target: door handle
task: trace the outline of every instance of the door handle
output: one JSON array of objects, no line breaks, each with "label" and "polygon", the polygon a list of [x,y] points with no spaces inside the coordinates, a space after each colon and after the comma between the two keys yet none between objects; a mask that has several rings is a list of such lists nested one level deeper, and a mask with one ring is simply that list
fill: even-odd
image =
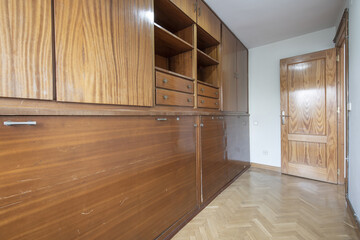
[{"label": "door handle", "polygon": [[19,122],[7,121],[5,121],[4,124],[6,126],[17,126],[22,125],[33,126],[37,125],[37,122],[35,121]]},{"label": "door handle", "polygon": [[285,125],[286,121],[286,118],[289,118],[290,116],[285,114],[285,111],[282,111],[280,117],[281,117],[281,121],[282,125]]}]

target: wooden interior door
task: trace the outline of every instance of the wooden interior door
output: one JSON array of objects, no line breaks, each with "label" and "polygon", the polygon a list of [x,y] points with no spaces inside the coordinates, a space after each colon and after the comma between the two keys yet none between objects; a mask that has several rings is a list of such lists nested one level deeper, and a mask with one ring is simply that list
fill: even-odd
[{"label": "wooden interior door", "polygon": [[309,54],[281,60],[281,144],[282,166],[282,173],[318,180],[334,183],[337,183],[337,115],[336,70],[336,49],[330,49],[323,51]]},{"label": "wooden interior door", "polygon": [[53,100],[53,63],[51,27],[52,26],[51,13],[51,0],[1,0],[0,5],[0,97],[25,98],[49,100]]},{"label": "wooden interior door", "polygon": [[223,25],[222,32],[222,49],[221,53],[222,57],[221,67],[222,71],[221,76],[222,74],[223,88],[223,111],[237,111],[237,94],[235,72],[236,74],[236,45],[237,41],[236,37],[232,34],[230,30]]},{"label": "wooden interior door", "polygon": [[57,97],[58,101],[73,102],[128,105],[135,106],[153,106],[153,3],[153,1],[149,0],[140,1],[124,0],[55,0],[54,6],[55,10],[55,36]]}]

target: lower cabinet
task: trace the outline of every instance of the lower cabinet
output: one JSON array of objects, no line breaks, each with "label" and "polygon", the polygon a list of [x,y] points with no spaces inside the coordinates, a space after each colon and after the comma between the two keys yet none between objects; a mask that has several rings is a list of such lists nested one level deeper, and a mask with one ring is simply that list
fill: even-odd
[{"label": "lower cabinet", "polygon": [[[194,127],[195,117],[168,117],[164,118],[148,117],[67,117],[0,117],[1,123],[10,120],[16,122],[36,121],[36,126],[19,125],[15,126],[0,125],[0,239],[154,239],[182,217],[195,209],[197,204],[196,175],[196,132]],[[223,131],[222,123],[214,129],[219,128],[219,135],[207,135],[213,145],[218,140],[225,141],[221,135]],[[219,157],[224,156],[219,147],[219,153],[214,153]],[[220,174],[226,173],[224,168]]]},{"label": "lower cabinet", "polygon": [[212,199],[222,188],[250,165],[249,132],[249,116],[216,116],[210,117],[206,116],[201,118],[202,125],[201,132],[202,177],[202,186],[203,202],[205,203]]}]

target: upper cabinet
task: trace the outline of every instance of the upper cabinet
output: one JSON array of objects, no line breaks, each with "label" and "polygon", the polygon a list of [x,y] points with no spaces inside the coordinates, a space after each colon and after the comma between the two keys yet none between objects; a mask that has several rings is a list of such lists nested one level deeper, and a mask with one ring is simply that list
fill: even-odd
[{"label": "upper cabinet", "polygon": [[90,103],[113,104],[141,106],[153,106],[153,7],[152,0],[135,1],[127,0],[55,0],[55,34],[56,68],[57,98],[60,101]]},{"label": "upper cabinet", "polygon": [[237,111],[239,112],[248,113],[248,51],[246,47],[238,40],[237,41],[237,62],[236,66],[237,72],[236,76],[237,80]]},{"label": "upper cabinet", "polygon": [[0,3],[0,67],[0,97],[26,98],[50,100],[53,99],[53,78],[52,45],[52,38],[51,1],[47,0],[11,0],[6,1],[2,0]]},{"label": "upper cabinet", "polygon": [[223,111],[237,111],[237,94],[236,77],[237,65],[236,67],[237,53],[237,41],[236,37],[232,34],[230,30],[223,25],[222,30],[222,45],[221,43],[222,49],[221,53],[222,55],[222,67],[221,71],[223,86]]},{"label": "upper cabinet", "polygon": [[197,13],[196,15],[197,9],[197,0],[171,0],[171,2],[172,2],[179,8],[195,22],[197,21]]},{"label": "upper cabinet", "polygon": [[198,0],[198,5],[197,14],[198,12],[197,24],[219,42],[220,42],[221,36],[221,22],[220,20],[202,0]]}]

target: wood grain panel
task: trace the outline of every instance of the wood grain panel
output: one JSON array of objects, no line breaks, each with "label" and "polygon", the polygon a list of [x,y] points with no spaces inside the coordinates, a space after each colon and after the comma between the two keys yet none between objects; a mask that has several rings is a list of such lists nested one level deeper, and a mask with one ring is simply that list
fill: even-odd
[{"label": "wood grain panel", "polygon": [[211,10],[202,0],[198,0],[198,11],[197,9],[198,16],[197,21],[198,25],[208,33],[219,42],[220,42],[221,36],[221,21],[217,17]]},{"label": "wood grain panel", "polygon": [[[285,115],[289,115],[282,124],[282,172],[288,174],[334,183],[337,183],[337,104],[336,71],[336,49],[330,49],[323,51],[317,52],[281,60],[281,111],[285,111]],[[291,140],[298,142],[295,145]]]},{"label": "wood grain panel", "polygon": [[220,105],[218,99],[211,98],[200,96],[198,96],[198,107],[201,108],[207,108],[218,109]]},{"label": "wood grain panel", "polygon": [[238,40],[237,43],[237,57],[236,62],[237,70],[236,68],[237,76],[237,111],[245,113],[249,112],[248,111],[248,51],[246,47]]},{"label": "wood grain panel", "polygon": [[179,219],[196,208],[197,201],[196,188],[196,158],[195,143],[196,137],[193,117],[166,117],[168,121],[158,121],[154,117],[1,117],[1,122],[8,120],[17,121],[37,120],[37,126],[0,127],[0,201],[0,239],[154,239]]},{"label": "wood grain panel", "polygon": [[222,55],[221,62],[221,74],[223,85],[223,111],[237,111],[237,94],[235,73],[236,71],[236,44],[237,38],[230,32],[231,31],[224,26],[222,28],[222,32],[221,57]]},{"label": "wood grain panel", "polygon": [[0,69],[0,97],[26,98],[52,100],[53,98],[53,70],[52,39],[51,0],[0,0],[0,56],[1,60]]},{"label": "wood grain panel", "polygon": [[299,63],[288,65],[289,97],[289,133],[321,135],[326,135],[326,88],[325,69],[326,59],[320,59]]},{"label": "wood grain panel", "polygon": [[174,91],[156,88],[156,104],[159,105],[179,106],[183,106],[192,107],[194,106],[194,96],[191,94],[182,93]]},{"label": "wood grain panel", "polygon": [[249,116],[224,116],[225,122],[226,144],[226,152],[228,173],[228,180],[230,181],[240,173],[247,167],[250,166],[250,154],[249,121]]},{"label": "wood grain panel", "polygon": [[202,162],[202,179],[203,199],[205,203],[208,200],[226,184],[228,180],[227,167],[227,162],[225,156],[226,147],[225,138],[224,120],[218,119],[214,117],[201,117],[201,120],[204,125],[201,130],[201,140]]},{"label": "wood grain panel", "polygon": [[196,8],[197,0],[171,0],[171,2],[172,2],[178,7],[188,16],[195,22],[196,22],[197,18],[197,10]]},{"label": "wood grain panel", "polygon": [[162,88],[184,92],[189,93],[194,93],[194,83],[191,81],[180,78],[172,75],[157,71],[156,74],[156,86]]},{"label": "wood grain panel", "polygon": [[153,80],[153,10],[152,1],[148,0],[55,0],[56,58],[57,95],[59,101],[93,103],[147,106],[152,106]]},{"label": "wood grain panel", "polygon": [[218,99],[219,97],[219,89],[207,86],[203,84],[198,83],[198,95],[214,98]]},{"label": "wood grain panel", "polygon": [[289,141],[289,162],[299,164],[304,164],[304,165],[317,167],[326,168],[326,144],[318,143],[303,142]]}]

